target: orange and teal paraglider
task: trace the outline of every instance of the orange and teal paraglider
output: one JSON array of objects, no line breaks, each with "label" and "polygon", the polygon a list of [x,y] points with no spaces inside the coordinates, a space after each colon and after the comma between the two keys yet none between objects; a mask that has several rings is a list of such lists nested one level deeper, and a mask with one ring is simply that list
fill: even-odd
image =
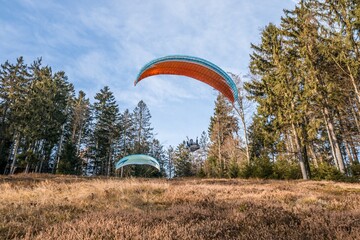
[{"label": "orange and teal paraglider", "polygon": [[206,60],[200,58],[188,56],[178,55],[168,56],[159,58],[152,61],[145,65],[140,71],[136,80],[135,81],[135,85],[140,81],[150,76],[165,74],[185,76],[198,80],[207,84],[216,89],[220,92],[233,103],[238,100],[238,91],[236,85],[230,76],[223,70],[214,64]]}]

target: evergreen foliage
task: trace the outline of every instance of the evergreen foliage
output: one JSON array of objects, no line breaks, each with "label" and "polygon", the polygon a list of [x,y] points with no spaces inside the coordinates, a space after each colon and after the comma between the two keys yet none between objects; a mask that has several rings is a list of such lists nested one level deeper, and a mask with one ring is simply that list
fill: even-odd
[{"label": "evergreen foliage", "polygon": [[161,165],[161,173],[150,167],[129,167],[127,175],[140,176],[165,176],[166,159],[163,148],[159,140],[155,139],[150,122],[151,114],[144,101],[140,101],[132,113],[127,109],[121,114],[114,96],[107,85],[96,94],[93,106],[84,92],[80,90],[77,96],[63,71],[53,73],[51,67],[42,65],[42,60],[38,59],[29,66],[25,64],[21,56],[14,65],[8,61],[1,65],[0,76],[0,172],[6,174],[18,172],[47,172],[69,174],[115,175],[114,165],[117,160],[128,154],[139,153],[149,154],[158,159]]},{"label": "evergreen foliage", "polygon": [[[336,168],[341,176],[349,174],[347,166],[352,165],[358,161],[359,137],[359,100],[358,96],[359,80],[359,36],[356,13],[359,9],[359,5],[356,1],[346,0],[336,2],[330,1],[301,0],[294,10],[285,10],[279,26],[271,24],[265,27],[261,34],[261,43],[257,45],[252,45],[253,51],[251,55],[250,68],[252,80],[244,85],[250,96],[257,104],[257,111],[250,129],[250,144],[252,161],[263,161],[266,166],[270,158],[278,172],[282,158],[290,162],[297,158],[304,179],[310,178],[310,163],[314,178],[328,178],[328,174],[336,179],[337,174],[330,169]],[[275,174],[286,179],[285,169],[293,169],[289,166]]]},{"label": "evergreen foliage", "polygon": [[186,177],[193,176],[196,174],[192,171],[192,167],[191,156],[189,151],[186,147],[185,142],[184,142],[180,144],[179,144],[175,150],[174,153],[173,162],[175,170],[175,176],[178,177]]},{"label": "evergreen foliage", "polygon": [[120,115],[119,114],[119,110],[114,97],[108,86],[106,86],[98,92],[95,97],[96,102],[94,104],[94,114],[95,124],[93,135],[93,145],[91,146],[94,150],[95,158],[95,170],[97,174],[105,175],[110,176],[113,171],[115,159],[114,158],[114,149],[116,142],[119,136],[119,131],[118,124]]},{"label": "evergreen foliage", "polygon": [[60,160],[58,166],[57,172],[61,174],[67,174],[78,175],[82,173],[82,162],[81,158],[77,155],[77,152],[76,145],[71,142],[67,142],[64,147],[64,149],[61,155]]},{"label": "evergreen foliage", "polygon": [[222,95],[218,95],[215,105],[214,114],[210,120],[209,133],[210,143],[208,151],[208,158],[205,164],[205,172],[208,177],[226,177],[233,174],[229,173],[230,166],[237,165],[241,157],[241,155],[244,156],[239,149],[239,145],[238,130],[239,130],[237,118],[233,115],[233,108],[227,100]]}]

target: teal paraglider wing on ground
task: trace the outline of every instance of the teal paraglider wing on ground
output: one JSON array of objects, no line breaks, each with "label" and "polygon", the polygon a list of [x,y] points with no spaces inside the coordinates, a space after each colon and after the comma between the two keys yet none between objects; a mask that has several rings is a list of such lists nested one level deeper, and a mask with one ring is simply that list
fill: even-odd
[{"label": "teal paraglider wing on ground", "polygon": [[157,160],[154,158],[150,156],[143,154],[135,154],[133,155],[129,155],[125,157],[124,157],[117,162],[115,166],[116,169],[120,169],[122,167],[129,165],[148,165],[152,166],[156,168],[160,171],[160,166]]}]

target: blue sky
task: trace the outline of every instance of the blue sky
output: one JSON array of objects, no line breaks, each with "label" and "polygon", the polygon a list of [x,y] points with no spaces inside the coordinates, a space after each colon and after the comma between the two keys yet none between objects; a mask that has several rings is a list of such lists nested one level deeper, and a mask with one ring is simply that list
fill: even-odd
[{"label": "blue sky", "polygon": [[188,136],[193,139],[208,128],[210,116],[212,115],[217,92],[207,85],[188,78],[171,76],[159,76],[146,79],[134,87],[133,83],[141,67],[154,58],[175,54],[188,55],[204,58],[216,64],[225,70],[244,76],[248,73],[249,54],[251,53],[250,44],[259,42],[261,29],[270,22],[277,24],[283,14],[282,9],[293,9],[296,1],[288,0],[109,0],[76,0],[0,0],[0,62],[15,62],[17,57],[24,56],[26,62],[29,63],[41,56],[44,64],[52,67],[54,71],[64,70],[77,91],[83,90],[92,101],[95,94],[105,85],[109,86],[118,102],[120,110],[133,109],[140,100],[144,100],[152,114],[152,124],[159,140],[165,145],[176,145]]}]

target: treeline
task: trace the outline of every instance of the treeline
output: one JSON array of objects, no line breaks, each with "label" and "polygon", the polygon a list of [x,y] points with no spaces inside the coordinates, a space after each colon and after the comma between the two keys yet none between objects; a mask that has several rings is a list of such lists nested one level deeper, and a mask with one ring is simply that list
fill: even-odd
[{"label": "treeline", "polygon": [[359,88],[360,74],[360,2],[353,0],[341,0],[337,1],[323,0],[302,0],[293,11],[285,10],[279,26],[270,24],[262,31],[260,44],[252,45],[253,52],[251,55],[250,68],[252,80],[244,85],[250,96],[257,104],[257,111],[250,130],[252,160],[263,165],[278,161],[298,162],[301,169],[302,177],[307,179],[325,172],[335,175],[345,175],[349,176],[359,174],[359,150],[360,116],[359,112],[360,102]]},{"label": "treeline", "polygon": [[150,121],[151,116],[149,110],[144,102],[140,101],[132,112],[126,109],[122,114],[109,87],[105,87],[97,93],[93,105],[82,90],[76,95],[73,86],[68,80],[64,72],[53,72],[50,66],[42,66],[41,59],[36,60],[30,65],[25,64],[21,56],[14,64],[7,61],[1,65],[0,76],[0,174],[11,174],[17,172],[58,173],[69,174],[102,175],[111,176],[115,175],[114,163],[123,156],[134,153],[142,153],[151,155],[160,161],[162,170],[159,174],[150,167],[136,166],[125,168],[125,175],[160,176],[165,174],[165,157],[163,147],[154,136]]},{"label": "treeline", "polygon": [[[358,179],[360,175],[359,155],[360,139],[360,96],[359,92],[360,82],[360,2],[353,0],[303,0],[292,10],[285,10],[278,27],[271,23],[262,30],[260,43],[251,45],[253,51],[251,55],[250,67],[251,79],[243,85],[239,84],[240,96],[237,115],[233,113],[232,107],[221,96],[217,99],[214,115],[211,119],[209,130],[210,139],[207,158],[197,174],[201,176],[218,177],[249,177],[291,179],[297,178],[310,179],[342,179],[350,177]],[[256,112],[248,129],[245,124],[239,125],[239,120],[244,123],[243,101],[247,98],[256,103]],[[238,134],[240,125],[246,133]],[[232,75],[236,81],[240,77]]]}]

